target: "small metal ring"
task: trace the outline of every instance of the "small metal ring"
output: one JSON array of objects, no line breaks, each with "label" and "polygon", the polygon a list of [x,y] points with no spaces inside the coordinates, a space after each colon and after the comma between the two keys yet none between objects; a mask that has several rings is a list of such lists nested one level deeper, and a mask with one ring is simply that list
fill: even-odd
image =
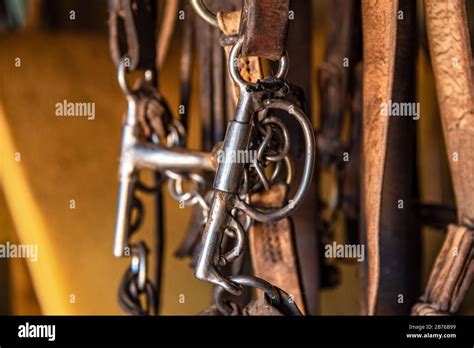
[{"label": "small metal ring", "polygon": [[194,9],[202,19],[208,23],[213,26],[218,27],[218,23],[217,16],[214,14],[204,5],[203,0],[191,0],[191,5],[192,5]]},{"label": "small metal ring", "polygon": [[[243,79],[238,68],[238,59],[242,49],[243,41],[242,39],[238,39],[232,48],[229,55],[228,65],[229,73],[236,84],[238,84],[241,89],[244,89],[248,86],[256,85]],[[279,60],[279,64],[277,72],[274,77],[278,79],[284,79],[288,71],[289,64],[287,52],[285,53]]]},{"label": "small metal ring", "polygon": [[146,277],[147,273],[146,266],[147,261],[146,259],[147,255],[147,251],[146,247],[142,241],[140,243],[132,247],[131,264],[130,268],[131,272],[137,276],[137,288],[140,293],[144,291],[146,286]]},{"label": "small metal ring", "polygon": [[183,139],[185,138],[186,134],[185,130],[182,124],[179,120],[175,119],[174,118],[172,122],[169,126],[170,130],[168,136],[167,134],[166,142],[168,147],[182,147],[184,143]]},{"label": "small metal ring", "polygon": [[[260,278],[252,276],[244,275],[236,275],[228,277],[228,280],[241,286],[253,287],[262,290],[273,303],[274,300],[277,305],[281,302],[280,294],[277,288],[268,282]],[[216,286],[214,292],[214,301],[218,309],[222,314],[227,315],[231,315],[233,310],[231,306],[224,301],[222,297],[225,291],[224,287]]]},{"label": "small metal ring", "polygon": [[[303,131],[305,147],[305,161],[301,181],[297,190],[292,199],[282,208],[275,210],[260,210],[255,208],[238,198],[235,203],[235,207],[243,211],[253,219],[260,222],[264,222],[275,221],[289,216],[302,202],[309,188],[314,168],[315,156],[315,145],[314,132],[311,124],[304,112],[299,108],[286,100],[274,99],[268,99],[262,102],[264,107],[270,109],[278,109],[286,111],[295,117]],[[294,107],[291,113],[290,112],[290,107]]]}]

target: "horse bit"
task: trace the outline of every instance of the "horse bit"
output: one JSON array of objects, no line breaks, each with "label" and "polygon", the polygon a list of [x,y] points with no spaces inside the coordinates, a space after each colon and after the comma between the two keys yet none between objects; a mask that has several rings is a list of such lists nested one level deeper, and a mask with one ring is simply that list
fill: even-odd
[{"label": "horse bit", "polygon": [[[143,241],[136,243],[131,241],[143,218],[143,207],[137,195],[138,191],[157,192],[166,181],[170,196],[185,206],[198,206],[201,211],[201,242],[195,264],[195,278],[215,285],[213,305],[203,313],[234,315],[252,312],[252,303],[243,308],[229,299],[229,295],[240,296],[244,286],[263,290],[263,303],[280,313],[294,315],[301,314],[291,295],[261,278],[244,274],[224,275],[221,268],[235,262],[247,250],[247,231],[255,221],[263,223],[275,221],[288,217],[301,203],[310,185],[315,159],[315,142],[313,128],[304,111],[291,98],[297,88],[284,79],[290,65],[286,53],[278,59],[278,71],[272,76],[251,83],[242,77],[239,62],[242,57],[243,35],[226,38],[232,45],[227,62],[228,72],[239,96],[234,116],[229,122],[223,141],[217,143],[211,151],[196,151],[185,147],[187,130],[182,121],[173,117],[165,100],[153,86],[156,76],[152,65],[145,66],[141,45],[146,41],[146,33],[127,25],[127,18],[137,19],[139,14],[130,15],[134,1],[125,1],[125,30],[134,31],[139,47],[129,44],[128,50],[122,50],[118,61],[118,81],[128,105],[122,130],[117,213],[113,253],[117,257],[130,256],[130,266],[123,278],[119,292],[119,301],[126,312],[139,315],[157,314],[158,303],[157,290],[149,278],[148,249]],[[291,145],[289,132],[284,122],[272,114],[279,109],[298,123],[303,132],[304,162],[301,181],[293,196],[279,208],[261,208],[252,204],[251,195],[257,192],[270,191],[275,184],[293,185],[293,170],[289,150]],[[159,172],[158,187],[148,187],[140,179],[139,174],[143,169]],[[216,17],[205,8],[201,1],[192,1],[193,7],[202,18],[213,25],[217,23]],[[131,72],[143,69],[143,77],[132,87],[129,81]],[[232,240],[232,247],[227,251],[223,246],[223,239]],[[238,160],[240,156],[246,157],[246,161]],[[213,184],[208,180],[213,177]]]}]

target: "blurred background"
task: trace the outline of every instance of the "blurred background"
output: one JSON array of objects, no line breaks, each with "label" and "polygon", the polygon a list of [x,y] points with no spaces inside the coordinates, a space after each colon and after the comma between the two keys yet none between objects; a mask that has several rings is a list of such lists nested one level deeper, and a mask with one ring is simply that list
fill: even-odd
[{"label": "blurred background", "polygon": [[[107,27],[107,4],[105,0],[0,0],[0,243],[37,244],[39,249],[38,260],[0,258],[0,314],[63,314],[67,315],[122,314],[116,300],[118,284],[129,261],[113,258],[112,248],[117,190],[117,172],[122,119],[126,103],[116,81],[116,70],[110,57]],[[454,204],[437,105],[433,78],[426,50],[420,49],[418,57],[418,98],[421,104],[421,117],[418,123],[418,144],[419,182],[422,201],[434,203]],[[178,260],[172,255],[182,238],[191,210],[181,208],[166,195],[165,200],[166,218],[165,222],[166,240],[162,303],[162,314],[196,314],[211,303],[211,287],[195,279],[187,261]],[[321,315],[360,314],[360,295],[359,263],[337,262],[341,272],[341,283],[336,287],[323,290],[319,299]],[[161,90],[175,112],[179,107],[179,63],[181,28],[178,21],[169,52],[160,74]],[[316,70],[322,62],[327,24],[325,18],[329,0],[313,1],[313,88],[312,103],[314,122],[318,124],[319,97],[316,88]],[[423,285],[444,238],[444,231],[425,228],[422,233],[423,247]],[[55,103],[65,101],[95,102],[96,119],[55,117]],[[200,149],[200,128],[198,108],[198,66],[194,66],[189,142],[191,148]],[[152,198],[143,195],[147,216],[141,232],[153,246]],[[471,288],[461,310],[462,314],[474,314],[474,296]],[[423,27],[420,5],[420,28]],[[425,34],[420,30],[421,42]]]}]

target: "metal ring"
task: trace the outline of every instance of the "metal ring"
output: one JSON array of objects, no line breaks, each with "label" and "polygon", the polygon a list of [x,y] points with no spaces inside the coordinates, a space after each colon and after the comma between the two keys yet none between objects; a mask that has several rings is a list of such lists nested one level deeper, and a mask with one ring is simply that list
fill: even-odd
[{"label": "metal ring", "polygon": [[291,182],[293,177],[293,167],[291,159],[289,156],[286,156],[284,159],[286,165],[287,171],[287,176],[286,183],[288,186]]},{"label": "metal ring", "polygon": [[209,24],[213,26],[218,27],[218,23],[217,16],[214,14],[204,5],[203,0],[191,0],[191,4],[200,17]]},{"label": "metal ring", "polygon": [[[255,208],[237,198],[235,207],[243,211],[253,219],[262,222],[275,221],[289,216],[302,202],[310,186],[314,167],[315,157],[315,145],[314,132],[311,124],[307,117],[302,110],[293,104],[285,100],[275,99],[268,99],[263,102],[264,107],[270,109],[272,108],[284,110],[295,117],[303,131],[305,146],[305,162],[301,182],[293,198],[283,207],[277,210],[271,211],[262,211]],[[294,109],[290,112],[290,107]]]},{"label": "metal ring", "polygon": [[147,249],[143,242],[140,243],[132,247],[131,264],[130,268],[131,272],[137,276],[137,288],[140,293],[144,291],[146,286],[146,277],[147,273],[146,266]]},{"label": "metal ring", "polygon": [[179,120],[175,119],[173,119],[171,124],[169,126],[170,130],[168,136],[167,134],[166,142],[168,147],[181,147],[184,145],[184,141],[183,141],[186,135],[185,130],[182,124]]},{"label": "metal ring", "polygon": [[127,56],[123,56],[119,64],[118,71],[118,79],[119,85],[126,96],[130,96],[132,94],[132,90],[128,84],[128,82],[126,78],[126,74],[128,71],[128,69],[125,64],[126,59],[131,59]]},{"label": "metal ring", "polygon": [[[247,86],[251,86],[256,85],[245,80],[241,77],[240,72],[238,68],[238,59],[242,49],[243,41],[242,39],[236,41],[230,52],[229,56],[228,65],[229,73],[236,84],[238,84],[241,89],[245,89]],[[283,79],[286,75],[288,70],[289,64],[287,52],[279,59],[279,64],[277,72],[274,77],[278,79]]]},{"label": "metal ring", "polygon": [[[263,279],[252,276],[244,275],[235,275],[228,278],[231,282],[235,283],[241,286],[253,287],[262,290],[273,303],[274,300],[276,304],[280,304],[281,300],[279,291],[271,284]],[[222,297],[225,291],[224,287],[216,286],[214,292],[214,301],[218,309],[222,314],[227,315],[231,315],[233,310],[231,306],[222,299]]]},{"label": "metal ring", "polygon": [[[157,315],[157,292],[152,283],[148,280],[146,280],[145,288],[144,292],[139,292],[136,279],[137,275],[128,270],[127,270],[123,277],[119,288],[118,297],[119,303],[126,312],[133,315]],[[140,297],[141,293],[145,293],[145,302],[146,306],[143,306]]]}]

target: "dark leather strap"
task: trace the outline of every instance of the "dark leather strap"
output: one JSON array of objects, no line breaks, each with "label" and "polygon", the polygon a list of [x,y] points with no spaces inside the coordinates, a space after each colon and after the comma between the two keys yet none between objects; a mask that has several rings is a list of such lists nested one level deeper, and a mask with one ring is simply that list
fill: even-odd
[{"label": "dark leather strap", "polygon": [[357,24],[355,14],[357,3],[352,0],[333,0],[330,4],[330,9],[328,21],[328,31],[324,62],[318,70],[318,83],[321,99],[320,107],[321,123],[317,138],[319,161],[323,168],[327,168],[331,164],[341,160],[343,148],[341,134],[344,118],[344,114],[347,108],[349,91],[348,87],[350,75],[358,60],[357,45],[353,37],[353,33]]},{"label": "dark leather strap", "polygon": [[[299,208],[293,213],[292,217],[295,233],[295,242],[301,274],[306,314],[315,315],[319,314],[319,299],[320,277],[318,232],[320,228],[320,221],[317,215],[319,208],[319,203],[316,193],[317,174],[314,173],[311,186],[307,195]],[[312,120],[311,113],[311,82],[313,78],[312,74],[307,74],[311,69],[312,55],[311,44],[312,0],[296,0],[291,3],[291,9],[298,20],[292,20],[290,24],[286,46],[291,63],[291,67],[288,72],[287,79],[303,89],[304,95],[308,96],[305,107],[308,118]],[[294,162],[295,168],[301,168],[304,164],[304,151],[299,143],[291,141],[295,146],[290,146],[290,153]],[[287,126],[292,139],[302,139],[303,135],[301,129],[294,120],[286,118]],[[301,171],[295,171],[294,182],[301,182]],[[295,186],[289,193],[290,197],[294,192]]]},{"label": "dark leather strap", "polygon": [[155,48],[156,14],[156,3],[151,0],[108,0],[109,12],[109,25],[110,41],[109,43],[112,57],[115,64],[118,65],[124,56],[128,56],[130,60],[128,68],[130,71],[141,70],[154,69],[156,53]]},{"label": "dark leather strap", "polygon": [[[417,209],[418,193],[416,175],[416,127],[417,121],[410,117],[387,117],[388,121],[386,157],[383,177],[380,219],[380,280],[376,315],[408,315],[412,305],[419,295],[421,262],[421,241],[420,228],[417,217]],[[398,0],[398,10],[403,12],[403,20],[397,20],[396,44],[392,95],[391,99],[393,103],[416,103],[416,73],[417,39],[413,34],[416,30],[416,3],[411,0]],[[399,206],[402,201],[403,207]]]},{"label": "dark leather strap", "polygon": [[257,56],[273,60],[277,60],[285,53],[286,47],[286,39],[288,30],[289,18],[289,0],[245,0],[243,5],[241,22],[240,27],[240,33],[243,38],[242,54],[245,56]]},{"label": "dark leather strap", "polygon": [[[324,222],[320,235],[322,247],[328,240],[333,238],[334,226],[337,221],[338,211],[343,210],[347,237],[350,245],[358,243],[359,194],[360,156],[361,137],[362,71],[360,64],[362,52],[362,32],[360,16],[360,2],[356,0],[334,0],[330,2],[330,9],[328,15],[328,29],[323,63],[318,70],[318,81],[320,97],[320,126],[317,133],[318,159],[318,167],[320,171],[334,167],[338,196],[336,206],[332,210],[329,220],[322,217],[329,216],[321,211],[321,218]],[[321,287],[333,287],[340,281],[339,269],[322,256]],[[349,141],[343,141],[342,130],[344,122],[348,117],[350,121],[350,136]],[[346,150],[349,155],[348,160],[343,161]]]}]

